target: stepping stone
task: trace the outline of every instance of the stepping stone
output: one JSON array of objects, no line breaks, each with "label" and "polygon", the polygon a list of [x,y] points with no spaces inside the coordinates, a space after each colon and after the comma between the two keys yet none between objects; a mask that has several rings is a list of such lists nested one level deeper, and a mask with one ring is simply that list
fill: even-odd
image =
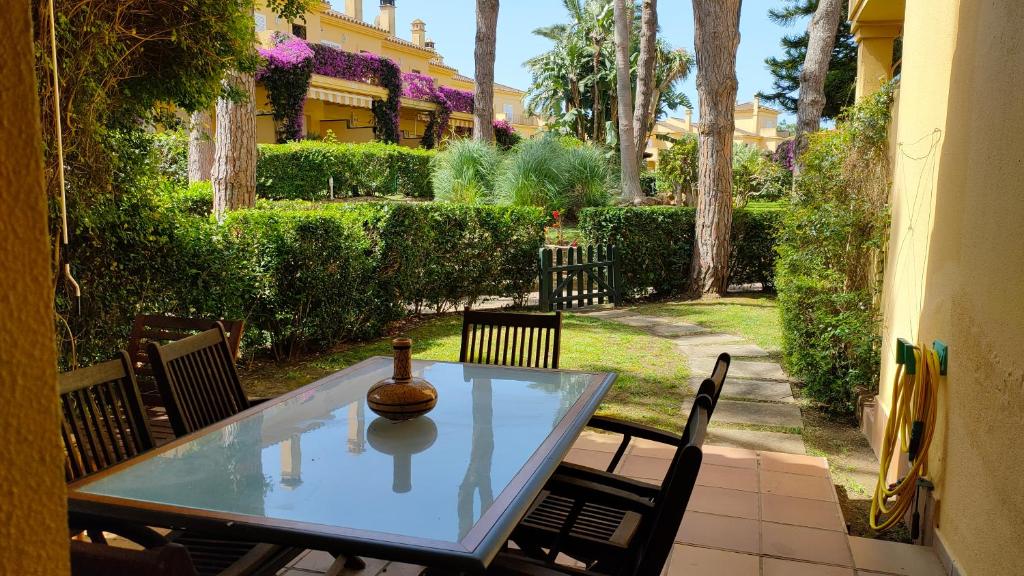
[{"label": "stepping stone", "polygon": [[[780,404],[726,400],[719,400],[712,416],[712,423],[725,423],[744,424],[764,426],[777,426],[791,428],[798,428],[802,426],[802,420],[799,408],[794,404]],[[688,398],[683,404],[683,414],[689,414],[694,398]]]},{"label": "stepping stone", "polygon": [[611,308],[599,308],[601,309],[589,310],[581,310],[575,313],[601,318],[612,319],[627,316],[635,316],[634,312],[630,310]]},{"label": "stepping stone", "polygon": [[611,317],[610,319],[619,323],[638,328],[651,329],[656,326],[660,325],[660,320],[652,317],[630,314],[630,315]]},{"label": "stepping stone", "polygon": [[689,357],[710,357],[715,358],[722,353],[729,353],[733,358],[746,357],[767,357],[768,353],[760,347],[753,344],[727,344],[715,346],[693,345],[678,345],[678,349],[683,353]]},{"label": "stepping stone", "polygon": [[[759,401],[766,401],[786,403],[795,403],[790,384],[785,382],[758,380],[750,380],[735,378],[727,378],[720,396],[724,398],[745,399]],[[702,380],[698,378],[696,382],[691,382],[691,387],[696,389]]]},{"label": "stepping stone", "polygon": [[[802,436],[794,434],[720,428],[710,428],[707,433],[706,444],[748,449],[762,451],[780,452],[795,454],[806,454],[806,450]],[[718,416],[717,412],[712,417],[713,421]]]},{"label": "stepping stone", "polygon": [[[788,375],[784,372],[779,364],[772,362],[741,360],[733,360],[730,365],[728,378],[741,378],[761,380],[768,380],[789,381]],[[688,362],[692,374],[710,374],[714,367],[715,357],[689,357]]]},{"label": "stepping stone", "polygon": [[675,338],[685,336],[708,333],[709,330],[699,325],[686,323],[665,323],[651,326],[649,330],[656,335],[668,338]]},{"label": "stepping stone", "polygon": [[744,338],[729,334],[707,333],[697,333],[676,338],[675,341],[680,347],[687,346],[707,346],[729,344],[742,343]]}]

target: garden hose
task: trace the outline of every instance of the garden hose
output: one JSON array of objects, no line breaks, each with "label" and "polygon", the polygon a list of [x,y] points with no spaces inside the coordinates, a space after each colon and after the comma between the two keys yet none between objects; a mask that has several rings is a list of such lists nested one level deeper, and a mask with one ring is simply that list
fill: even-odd
[{"label": "garden hose", "polygon": [[[879,532],[897,525],[916,502],[918,486],[931,486],[927,479],[927,455],[936,425],[938,383],[940,375],[940,355],[933,349],[913,346],[901,340],[894,382],[892,404],[881,449],[880,468],[870,512],[870,527]],[[887,482],[890,467],[898,445],[901,453],[906,453],[911,466],[906,475],[890,486]],[[915,515],[915,528],[919,520]]]}]

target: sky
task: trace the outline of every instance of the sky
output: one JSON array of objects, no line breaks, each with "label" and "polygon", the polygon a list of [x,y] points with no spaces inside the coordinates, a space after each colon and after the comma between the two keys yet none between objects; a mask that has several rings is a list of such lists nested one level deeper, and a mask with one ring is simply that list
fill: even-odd
[{"label": "sky", "polygon": [[[537,27],[568,21],[568,16],[560,0],[504,0],[500,5],[496,51],[495,78],[497,82],[525,90],[530,86],[530,75],[522,65],[524,61],[549,49],[551,42],[532,34]],[[396,0],[396,24],[399,37],[409,39],[412,20],[419,18],[426,22],[427,36],[435,40],[438,52],[445,57],[445,62],[469,77],[473,75],[474,65],[473,49],[475,40],[475,0]],[[741,40],[737,56],[738,102],[750,101],[758,91],[771,91],[772,78],[764,63],[765,57],[781,54],[780,39],[785,33],[793,33],[806,26],[805,22],[796,23],[793,28],[785,28],[770,21],[767,15],[768,9],[779,4],[778,0],[747,0],[742,7],[740,28]],[[674,47],[682,47],[693,53],[693,25],[692,4],[691,0],[660,0],[658,9],[661,36]],[[698,103],[694,71],[682,86],[695,108]],[[377,0],[364,0],[364,17],[372,23],[379,10]],[[344,0],[331,0],[335,10],[344,11]],[[779,119],[794,120],[789,114]],[[673,116],[681,115],[681,111],[676,111]]]}]

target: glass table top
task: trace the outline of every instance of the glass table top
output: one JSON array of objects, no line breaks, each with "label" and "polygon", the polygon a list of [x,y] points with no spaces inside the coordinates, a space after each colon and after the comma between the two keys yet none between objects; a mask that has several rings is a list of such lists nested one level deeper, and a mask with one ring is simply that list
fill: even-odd
[{"label": "glass table top", "polygon": [[414,375],[430,381],[438,390],[438,403],[429,415],[398,424],[377,417],[366,405],[365,393],[372,384],[392,375],[392,360],[384,357],[371,359],[229,424],[208,429],[171,448],[74,487],[76,493],[169,506],[328,526],[454,543],[460,542],[542,446],[577,403],[588,402],[589,411],[572,433],[573,439],[611,383],[609,374],[545,371],[415,360]]}]

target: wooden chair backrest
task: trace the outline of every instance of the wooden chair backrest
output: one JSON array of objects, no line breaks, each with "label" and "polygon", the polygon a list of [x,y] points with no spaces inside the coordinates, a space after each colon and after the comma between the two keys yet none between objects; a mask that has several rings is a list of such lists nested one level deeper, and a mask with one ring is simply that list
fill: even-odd
[{"label": "wooden chair backrest", "polygon": [[551,315],[494,312],[466,310],[463,317],[462,335],[459,361],[469,363],[557,369],[559,365],[561,328],[562,324],[561,311]]},{"label": "wooden chair backrest", "polygon": [[[162,406],[163,402],[153,374],[153,370],[148,355],[147,344],[152,342],[162,345],[182,339],[214,328],[218,320],[199,318],[189,318],[161,315],[137,315],[134,320],[127,348],[144,403],[149,406]],[[244,320],[220,320],[228,336],[228,342],[234,358],[238,358],[241,339],[244,329]]]},{"label": "wooden chair backrest", "polygon": [[59,386],[61,417],[61,435],[66,455],[65,462],[66,480],[71,482],[100,471],[147,451],[154,446],[148,422],[127,353],[122,351],[120,358],[59,375]]},{"label": "wooden chair backrest", "polygon": [[154,342],[147,344],[148,356],[174,432],[179,437],[215,423],[249,408],[249,403],[241,385],[235,364],[235,358],[223,326],[218,322],[213,329],[162,346]]},{"label": "wooden chair backrest", "polygon": [[641,541],[637,552],[634,576],[660,576],[671,552],[687,506],[697,480],[702,461],[702,448],[712,410],[713,399],[708,393],[714,391],[708,386],[702,385],[692,407],[681,440],[656,501],[656,509],[646,529],[646,539]]}]

